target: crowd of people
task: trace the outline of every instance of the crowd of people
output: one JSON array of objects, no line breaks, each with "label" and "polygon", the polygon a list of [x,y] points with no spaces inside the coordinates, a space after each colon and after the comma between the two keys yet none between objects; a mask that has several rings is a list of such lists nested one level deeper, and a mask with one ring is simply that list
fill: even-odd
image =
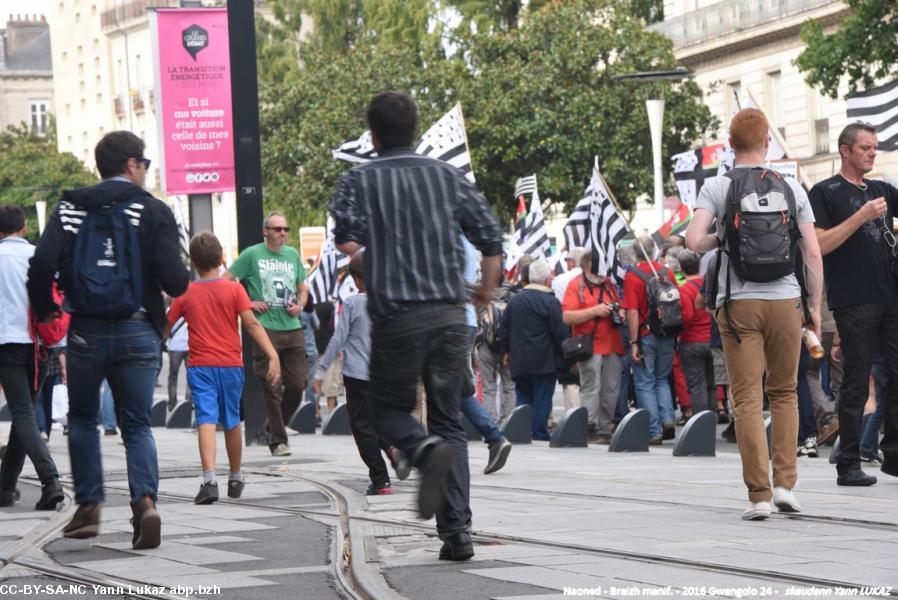
[{"label": "crowd of people", "polygon": [[[322,394],[332,412],[342,383],[357,449],[370,474],[369,495],[392,493],[386,456],[398,480],[420,471],[417,510],[422,519],[436,518],[443,560],[466,560],[473,556],[467,443],[461,413],[481,432],[488,446],[487,474],[503,468],[512,448],[497,426],[518,405],[531,406],[533,440],[551,439],[553,399],[560,382],[565,408],[587,407],[590,444],[609,444],[617,425],[634,407],[648,411],[651,446],[676,439],[678,425],[707,410],[728,426],[723,437],[738,444],[750,504],[743,519],[765,519],[773,510],[801,511],[794,493],[798,456],[817,456],[819,445],[841,435],[836,484],[861,487],[877,483],[860,465],[878,463],[884,473],[898,476],[898,257],[891,224],[898,208],[898,190],[868,178],[876,153],[875,129],[865,124],[850,124],[839,137],[842,170],[807,193],[798,183],[765,169],[768,124],[762,112],[745,108],[734,117],[729,132],[737,163],[728,174],[704,182],[688,232],[658,243],[645,235],[617,251],[627,273],[621,282],[598,268],[607,262],[583,247],[566,251],[566,271],[558,276],[544,259],[521,258],[512,274],[502,273],[503,235],[482,194],[455,167],[412,152],[418,108],[407,94],[386,92],[373,97],[366,112],[377,158],[344,174],[331,203],[336,247],[351,257],[347,271],[359,292],[339,305],[311,302],[300,255],[286,243],[290,229],[283,214],[274,211],[263,220],[263,242],[244,250],[225,270],[221,244],[211,232],[200,232],[189,243],[193,282],[179,256],[178,233],[170,209],[143,189],[148,164],[141,139],[127,132],[108,133],[96,147],[96,160],[103,182],[64,194],[36,247],[25,241],[25,214],[19,206],[0,206],[0,379],[14,420],[0,468],[0,507],[18,502],[17,477],[29,457],[43,486],[37,509],[52,509],[64,498],[58,472],[38,426],[33,403],[43,381],[69,381],[68,439],[77,510],[62,535],[74,539],[98,536],[104,492],[98,426],[101,420],[101,383],[108,382],[126,451],[135,548],[153,548],[161,543],[161,518],[156,507],[159,475],[150,415],[163,340],[170,344],[170,404],[177,403],[177,367],[186,358],[190,398],[195,410],[202,479],[195,503],[210,504],[219,499],[216,471],[216,427],[223,427],[229,468],[227,495],[239,499],[245,484],[241,470],[243,363],[240,323],[253,342],[252,371],[263,385],[269,450],[275,458],[290,455],[288,422],[305,396],[317,405]],[[860,429],[872,372],[882,396],[865,432]],[[765,409],[772,418],[770,453],[765,430]],[[163,295],[175,298],[166,312]]]}]

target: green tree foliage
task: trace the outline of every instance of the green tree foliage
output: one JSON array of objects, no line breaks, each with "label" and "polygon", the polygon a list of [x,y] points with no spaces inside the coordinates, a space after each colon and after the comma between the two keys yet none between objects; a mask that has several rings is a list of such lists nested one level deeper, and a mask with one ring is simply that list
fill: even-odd
[{"label": "green tree foliage", "polygon": [[898,70],[898,1],[891,0],[845,0],[851,10],[836,32],[827,35],[819,21],[808,21],[802,29],[801,38],[808,46],[795,61],[810,86],[816,87],[831,97],[836,98],[840,81],[846,75],[850,92],[875,86],[876,80],[894,76]]},{"label": "green tree foliage", "polygon": [[[443,15],[425,0],[403,3],[384,0],[380,11],[399,10],[400,3],[417,6],[391,35],[383,26],[388,17],[366,6],[366,0],[333,2],[347,10],[299,48],[302,66],[281,79],[269,79],[263,84],[261,120],[266,203],[283,210],[298,224],[321,224],[336,180],[351,165],[331,158],[331,149],[365,131],[364,112],[369,97],[388,88],[411,92],[419,103],[421,128],[426,128],[460,100],[463,107],[478,186],[504,217],[513,211],[512,195],[515,178],[535,172],[539,177],[541,195],[574,206],[588,182],[594,155],[598,155],[605,178],[625,207],[652,188],[651,147],[644,99],[663,95],[667,102],[664,156],[681,151],[714,124],[695,83],[635,85],[613,82],[616,74],[676,67],[670,43],[664,36],[645,30],[645,18],[633,14],[631,5],[612,0],[533,1],[511,26],[500,9],[515,2],[464,0],[454,3],[467,21],[459,25],[450,56],[430,19],[427,31],[419,29],[421,15]],[[303,0],[275,0],[275,5],[301,12],[275,12],[277,18],[295,26],[298,13],[325,20],[325,1]],[[479,3],[491,25],[471,27]]]},{"label": "green tree foliage", "polygon": [[471,67],[476,76],[470,78],[462,95],[478,187],[507,215],[512,210],[514,177],[537,172],[541,195],[574,206],[589,180],[594,155],[598,155],[603,175],[623,206],[630,207],[637,196],[652,189],[651,145],[645,99],[662,96],[666,99],[664,157],[682,151],[713,123],[709,110],[701,103],[699,88],[691,81],[678,84],[624,84],[611,80],[617,74],[677,67],[668,39],[649,31],[615,0],[572,0],[546,6],[523,21],[520,28],[507,33],[475,37],[470,46]]},{"label": "green tree foliage", "polygon": [[40,200],[48,201],[48,216],[64,190],[91,184],[97,181],[97,176],[90,171],[72,154],[57,152],[55,129],[52,125],[45,136],[33,135],[25,125],[18,127],[10,127],[6,132],[0,132],[0,204],[18,204],[25,209],[29,224],[29,239],[36,240],[38,230],[35,203]]}]

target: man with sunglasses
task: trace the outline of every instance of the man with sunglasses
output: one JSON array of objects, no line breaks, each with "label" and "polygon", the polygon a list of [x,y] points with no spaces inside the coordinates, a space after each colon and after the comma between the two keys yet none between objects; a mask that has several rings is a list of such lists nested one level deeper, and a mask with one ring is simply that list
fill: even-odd
[{"label": "man with sunglasses", "polygon": [[878,144],[875,128],[868,123],[856,122],[845,127],[838,138],[841,167],[838,174],[815,185],[809,194],[816,220],[816,229],[820,247],[823,254],[828,303],[834,314],[839,333],[844,372],[840,393],[838,411],[841,450],[837,462],[837,484],[844,486],[868,486],[877,483],[877,478],[864,472],[860,464],[859,442],[863,412],[868,396],[872,357],[879,343],[889,377],[884,414],[885,436],[880,446],[884,456],[882,471],[898,477],[898,334],[898,266],[892,223],[898,211],[898,191],[892,185],[863,177],[873,169]]},{"label": "man with sunglasses", "polygon": [[145,142],[129,131],[116,131],[105,135],[95,147],[95,159],[102,181],[96,185],[64,192],[41,237],[30,264],[28,287],[30,302],[38,321],[52,321],[63,309],[54,301],[51,289],[58,271],[67,309],[72,315],[67,344],[67,371],[69,398],[69,447],[77,510],[63,532],[63,537],[80,539],[98,536],[100,507],[104,500],[103,477],[98,426],[101,381],[108,379],[115,400],[126,454],[134,533],[131,545],[136,549],[155,548],[161,542],[161,519],[155,507],[158,488],[158,464],[155,442],[150,426],[154,384],[161,360],[160,335],[166,323],[162,291],[175,298],[186,291],[190,277],[181,259],[177,228],[171,209],[143,188],[150,161],[143,156]]},{"label": "man with sunglasses", "polygon": [[240,280],[246,284],[253,307],[279,357],[282,369],[283,389],[268,382],[266,375],[268,371],[268,358],[258,347],[253,350],[253,371],[263,385],[270,437],[269,448],[273,456],[287,456],[291,454],[285,425],[298,407],[306,384],[307,364],[305,353],[305,337],[299,315],[308,298],[305,270],[298,252],[286,244],[289,227],[283,213],[271,212],[263,223],[264,242],[245,249],[224,275],[225,278]]}]

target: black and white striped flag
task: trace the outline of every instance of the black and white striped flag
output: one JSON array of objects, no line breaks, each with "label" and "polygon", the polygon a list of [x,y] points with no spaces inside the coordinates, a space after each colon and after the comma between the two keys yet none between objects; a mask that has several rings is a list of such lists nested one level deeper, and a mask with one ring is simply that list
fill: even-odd
[{"label": "black and white striped flag", "polygon": [[377,157],[377,153],[374,148],[371,137],[371,132],[367,130],[357,139],[349,140],[336,149],[332,151],[333,158],[356,163],[362,163],[367,162],[373,158]]},{"label": "black and white striped flag", "polygon": [[333,233],[333,226],[329,217],[328,232],[325,243],[320,252],[318,264],[308,281],[311,296],[315,304],[337,298],[338,292],[338,279],[339,271],[347,266],[350,258],[336,249]]},{"label": "black and white striped flag", "polygon": [[551,247],[546,228],[544,215],[538,195],[535,175],[517,179],[515,189],[517,198],[528,193],[532,194],[529,208],[522,225],[515,233],[514,239],[523,254],[529,255],[536,260],[546,258],[550,255]]},{"label": "black and white striped flag", "polygon": [[[463,116],[460,103],[456,105],[425,132],[415,149],[416,153],[448,162],[462,171],[467,179],[473,183],[475,181],[467,140]],[[347,141],[331,153],[334,158],[356,163],[363,163],[377,157],[371,141],[370,131],[366,131],[358,139]]]},{"label": "black and white striped flag", "polygon": [[581,198],[563,229],[568,250],[578,246],[589,248],[592,253],[592,271],[600,275],[614,275],[621,283],[627,271],[616,255],[616,244],[630,231],[629,226],[614,204],[600,174],[597,159],[591,179],[582,199]]},{"label": "black and white striped flag", "polygon": [[181,210],[181,200],[180,196],[174,196],[174,206],[172,211],[179,234],[179,243],[182,253],[186,259],[189,259],[189,247],[190,235],[183,220]]},{"label": "black and white striped flag", "polygon": [[860,121],[868,123],[876,129],[880,152],[898,149],[898,79],[882,86],[861,92],[850,94],[846,97],[847,105],[847,115],[849,122]]}]

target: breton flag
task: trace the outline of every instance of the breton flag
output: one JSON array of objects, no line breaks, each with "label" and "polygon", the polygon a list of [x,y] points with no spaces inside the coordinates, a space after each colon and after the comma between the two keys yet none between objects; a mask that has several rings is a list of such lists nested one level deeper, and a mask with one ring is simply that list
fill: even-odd
[{"label": "breton flag", "polygon": [[362,163],[370,161],[373,158],[378,157],[373,145],[370,131],[366,130],[358,139],[346,141],[339,147],[332,151],[333,158],[356,163]]},{"label": "breton flag", "polygon": [[181,200],[179,196],[174,196],[174,206],[172,211],[176,225],[178,229],[179,239],[179,243],[183,256],[189,260],[189,245],[190,235],[183,220],[181,210]]},{"label": "breton flag", "polygon": [[536,175],[520,178],[516,183],[516,196],[522,204],[525,200],[524,194],[528,193],[532,194],[529,210],[523,215],[523,219],[518,219],[518,226],[513,240],[518,246],[523,254],[529,255],[535,259],[547,258],[550,254],[551,248],[545,224],[544,215],[539,198],[536,185]]},{"label": "breton flag", "polygon": [[620,262],[616,254],[616,245],[630,230],[629,225],[618,211],[600,174],[597,157],[592,176],[583,197],[578,203],[564,228],[566,244],[569,250],[577,246],[582,246],[590,249],[592,253],[592,272],[602,276],[614,275],[618,282],[622,282],[627,270]]},{"label": "breton flag", "polygon": [[847,105],[847,115],[849,122],[861,121],[869,124],[876,128],[880,151],[890,151],[898,148],[898,79],[882,86],[861,92],[850,94],[846,97]]},{"label": "breton flag", "polygon": [[[467,179],[473,183],[475,180],[467,140],[463,116],[460,103],[457,103],[454,107],[426,131],[417,145],[415,152],[429,157],[448,162],[462,171]],[[357,139],[347,141],[331,153],[334,158],[356,163],[365,163],[377,156],[372,144],[370,131],[366,131]]]},{"label": "breton flag", "polygon": [[317,266],[308,281],[311,296],[314,303],[329,301],[338,296],[339,271],[347,266],[350,258],[336,249],[333,233],[333,225],[329,216],[328,231],[326,241],[320,252]]}]

